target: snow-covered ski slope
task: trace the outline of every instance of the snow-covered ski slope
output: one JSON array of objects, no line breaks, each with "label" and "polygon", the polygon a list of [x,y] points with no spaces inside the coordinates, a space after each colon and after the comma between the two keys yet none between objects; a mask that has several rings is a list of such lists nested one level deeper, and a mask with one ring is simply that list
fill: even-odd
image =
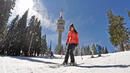
[{"label": "snow-covered ski slope", "polygon": [[58,59],[61,57],[57,55],[55,59],[49,59],[45,57],[22,57],[6,56],[0,56],[0,73],[130,73],[130,51],[125,51],[127,52],[122,52],[107,54],[103,54],[102,57],[96,57],[96,54],[95,57],[97,58],[89,58],[92,56],[83,56],[83,61],[80,56],[75,57],[76,61],[78,65],[79,66],[73,66],[63,67],[65,66],[56,67],[54,67],[58,65],[56,64],[61,64],[63,61],[63,59]]}]

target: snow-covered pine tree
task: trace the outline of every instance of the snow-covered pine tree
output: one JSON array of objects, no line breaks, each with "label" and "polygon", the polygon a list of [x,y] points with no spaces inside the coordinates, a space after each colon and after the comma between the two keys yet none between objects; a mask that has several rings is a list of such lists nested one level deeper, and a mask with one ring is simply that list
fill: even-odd
[{"label": "snow-covered pine tree", "polygon": [[15,53],[17,53],[14,55],[19,56],[20,55],[20,51],[25,49],[25,45],[23,44],[25,44],[26,36],[26,26],[27,22],[28,10],[24,13],[24,14],[19,20],[17,25],[16,26],[15,30],[16,28],[16,30],[14,38],[14,45],[13,49],[15,49]]},{"label": "snow-covered pine tree", "polygon": [[13,55],[14,56],[15,55],[14,51],[15,51],[13,48],[13,46],[15,46],[14,42],[15,38],[16,30],[16,26],[18,22],[19,15],[17,15],[12,21],[10,25],[9,26],[6,37],[5,38],[3,44],[2,42],[3,47],[4,48],[2,49],[7,51],[7,55]]},{"label": "snow-covered pine tree", "polygon": [[11,14],[11,8],[12,10],[15,4],[15,0],[0,0],[0,47],[2,42],[4,37],[5,37],[3,32],[5,31],[7,25],[8,19]]},{"label": "snow-covered pine tree", "polygon": [[41,51],[41,28],[42,30],[40,23],[41,25],[40,21],[37,20],[39,19],[34,16],[32,16],[30,20],[29,25],[27,28],[27,32],[26,36],[27,40],[26,39],[27,46],[26,44],[27,49],[30,53],[31,56],[39,56]]},{"label": "snow-covered pine tree", "polygon": [[46,34],[42,36],[41,41],[41,54],[46,55],[47,55],[47,48],[49,47],[47,47]]},{"label": "snow-covered pine tree", "polygon": [[39,21],[38,20],[39,19],[36,19],[37,21],[35,27],[35,42],[33,46],[34,46],[35,55],[33,56],[39,56],[41,51],[41,48],[40,50],[41,46],[41,33],[42,27],[40,26],[41,22]]}]

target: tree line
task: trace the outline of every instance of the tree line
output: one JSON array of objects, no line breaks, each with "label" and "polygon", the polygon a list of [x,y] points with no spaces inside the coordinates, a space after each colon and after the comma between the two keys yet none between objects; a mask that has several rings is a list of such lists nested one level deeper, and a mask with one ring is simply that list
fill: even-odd
[{"label": "tree line", "polygon": [[[81,49],[80,47],[76,47],[74,51],[74,55],[76,56],[85,55],[92,55],[92,50],[94,50],[94,55],[97,55],[96,44],[92,44],[91,46],[89,45],[86,46],[82,45]],[[102,47],[104,46],[99,45],[101,55],[102,54],[108,54],[109,52],[107,47]],[[67,47],[65,47],[59,51],[58,49],[59,53],[55,53],[57,54],[61,54],[60,55],[62,54],[65,54],[67,50]],[[62,52],[63,53],[61,53],[61,52]]]},{"label": "tree line", "polygon": [[[80,48],[76,48],[74,52],[75,56],[84,55],[92,55],[92,48],[94,51],[94,55],[97,55],[96,44],[92,44],[92,46],[86,45],[88,46],[83,46]],[[105,54],[109,53],[108,50],[108,48],[107,47],[103,47],[100,45],[99,44],[101,54]]]},{"label": "tree line", "polygon": [[0,13],[0,55],[17,56],[28,56],[29,53],[30,56],[34,56],[45,55],[48,49],[47,47],[46,36],[47,35],[42,35],[41,32],[42,29],[40,20],[37,20],[39,19],[35,17],[37,16],[32,16],[29,21],[28,18],[28,14],[29,10],[26,11],[22,16],[23,17],[19,17],[19,15],[17,15],[7,26],[9,16],[11,15],[11,11],[10,11],[15,5],[15,0],[0,0],[0,10],[1,8]]}]

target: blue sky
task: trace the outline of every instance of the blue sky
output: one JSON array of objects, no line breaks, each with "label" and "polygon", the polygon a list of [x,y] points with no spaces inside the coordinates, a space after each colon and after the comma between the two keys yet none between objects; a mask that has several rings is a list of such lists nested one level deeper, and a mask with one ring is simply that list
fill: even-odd
[{"label": "blue sky", "polygon": [[[123,16],[125,19],[126,17],[125,21],[130,24],[130,21],[128,21],[128,18],[126,10],[127,7],[130,11],[130,0],[52,0],[43,0],[42,2],[47,9],[48,15],[52,20],[53,21],[57,20],[59,17],[60,9],[63,8],[63,17],[66,22],[65,31],[63,34],[63,45],[65,45],[65,43],[67,36],[68,30],[70,23],[73,23],[78,31],[79,33],[80,42],[80,46],[85,45],[90,45],[97,42],[103,46],[107,46],[110,52],[113,51],[114,47],[112,45],[109,40],[108,27],[109,26],[108,22],[107,13],[107,9],[110,8],[113,12],[114,14]],[[48,39],[47,37],[48,45],[51,40],[52,40],[52,45],[54,49],[57,42],[57,32],[54,30],[49,30],[49,28],[44,28],[43,26],[43,34],[47,34]],[[125,26],[130,27],[130,25],[126,24],[128,25]]]}]

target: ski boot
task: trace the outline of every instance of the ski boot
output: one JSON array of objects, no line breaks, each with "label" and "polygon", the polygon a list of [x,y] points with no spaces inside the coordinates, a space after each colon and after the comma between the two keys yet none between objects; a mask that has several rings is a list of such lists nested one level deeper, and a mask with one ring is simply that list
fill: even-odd
[{"label": "ski boot", "polygon": [[70,66],[76,66],[78,65],[74,62],[69,63]]},{"label": "ski boot", "polygon": [[62,62],[64,63],[61,65],[66,66],[69,64],[67,62]]},{"label": "ski boot", "polygon": [[91,56],[91,58],[94,58],[94,56]]},{"label": "ski boot", "polygon": [[98,57],[101,57],[101,55],[98,55]]}]

